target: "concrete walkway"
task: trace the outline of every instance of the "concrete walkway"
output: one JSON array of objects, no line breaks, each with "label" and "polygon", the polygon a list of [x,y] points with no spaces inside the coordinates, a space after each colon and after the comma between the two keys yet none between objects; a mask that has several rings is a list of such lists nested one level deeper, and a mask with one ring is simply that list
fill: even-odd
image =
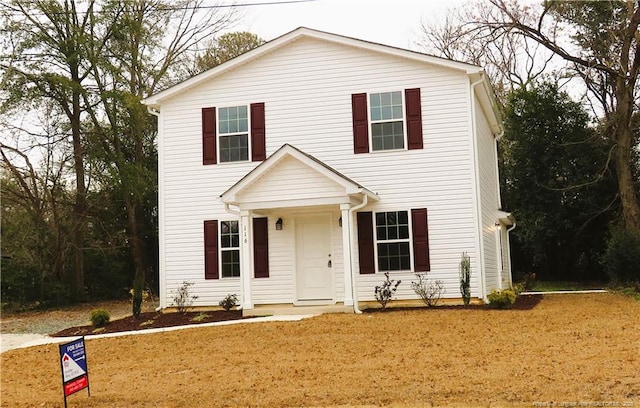
[{"label": "concrete walkway", "polygon": [[[158,333],[185,329],[251,323],[278,321],[296,321],[315,316],[310,313],[305,315],[293,315],[269,316],[246,319],[225,321],[208,323],[178,326],[162,328],[133,331],[102,334],[85,336],[87,340],[102,338]],[[65,343],[78,338],[78,336],[70,337],[52,337],[40,334],[3,334],[0,334],[0,353],[10,350],[15,349],[25,348],[47,344]]]}]

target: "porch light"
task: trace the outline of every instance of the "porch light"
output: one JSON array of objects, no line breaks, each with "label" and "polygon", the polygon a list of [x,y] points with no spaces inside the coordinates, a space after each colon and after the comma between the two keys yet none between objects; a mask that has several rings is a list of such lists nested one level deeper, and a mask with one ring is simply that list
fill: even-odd
[{"label": "porch light", "polygon": [[339,227],[342,227],[342,217],[340,217],[338,221],[339,225]]},{"label": "porch light", "polygon": [[496,230],[500,230],[501,229],[501,225],[500,222],[496,221],[494,225],[495,225],[496,229]]},{"label": "porch light", "polygon": [[278,218],[275,224],[276,230],[282,230],[283,225],[283,221],[282,218]]}]

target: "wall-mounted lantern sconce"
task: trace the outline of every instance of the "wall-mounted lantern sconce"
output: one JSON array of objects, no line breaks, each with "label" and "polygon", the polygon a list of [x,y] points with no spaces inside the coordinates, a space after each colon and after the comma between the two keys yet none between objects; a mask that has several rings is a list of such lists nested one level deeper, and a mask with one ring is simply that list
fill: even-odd
[{"label": "wall-mounted lantern sconce", "polygon": [[275,224],[276,230],[282,230],[283,225],[283,221],[282,218],[278,218]]},{"label": "wall-mounted lantern sconce", "polygon": [[501,229],[501,225],[500,222],[495,222],[495,224],[494,224],[496,228],[496,230],[500,230]]},{"label": "wall-mounted lantern sconce", "polygon": [[339,227],[342,227],[342,217],[340,217],[338,221]]}]

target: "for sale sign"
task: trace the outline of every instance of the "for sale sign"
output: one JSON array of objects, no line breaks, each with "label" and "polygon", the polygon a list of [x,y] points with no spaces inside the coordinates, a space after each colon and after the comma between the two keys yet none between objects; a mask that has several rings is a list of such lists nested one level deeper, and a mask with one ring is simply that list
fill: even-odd
[{"label": "for sale sign", "polygon": [[87,387],[89,396],[90,395],[88,374],[84,338],[80,338],[71,342],[59,345],[61,367],[63,383],[63,390],[65,406],[67,406],[66,397]]}]

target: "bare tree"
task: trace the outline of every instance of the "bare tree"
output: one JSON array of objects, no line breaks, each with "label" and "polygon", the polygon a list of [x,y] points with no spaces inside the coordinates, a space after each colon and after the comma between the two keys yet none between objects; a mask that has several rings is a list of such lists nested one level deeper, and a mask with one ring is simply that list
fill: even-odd
[{"label": "bare tree", "polygon": [[[640,205],[638,201],[637,182],[633,174],[635,164],[633,150],[637,145],[638,129],[633,126],[633,118],[638,112],[638,71],[640,67],[640,4],[635,1],[545,1],[542,5],[503,0],[490,0],[485,7],[465,15],[462,34],[483,42],[490,48],[519,43],[532,41],[566,62],[570,71],[576,76],[582,79],[593,101],[600,105],[605,133],[615,144],[614,160],[625,227],[640,232]],[[506,71],[511,72],[513,68],[505,64]]]},{"label": "bare tree", "polygon": [[[12,147],[15,155],[25,154],[26,140],[31,129],[44,126],[27,116],[30,108],[36,110],[45,103],[52,106],[54,111],[61,114],[61,143],[69,143],[71,153],[66,162],[73,170],[73,228],[68,232],[73,241],[73,266],[65,277],[72,290],[72,297],[77,300],[84,296],[84,263],[85,235],[89,218],[88,197],[91,179],[98,176],[103,184],[110,180],[122,194],[128,239],[132,246],[132,256],[136,265],[136,274],[143,274],[146,267],[142,259],[138,229],[141,203],[140,196],[155,191],[155,128],[140,100],[145,97],[184,78],[189,54],[195,52],[198,43],[227,27],[237,15],[235,7],[221,6],[198,0],[165,1],[161,0],[94,0],[82,1],[14,0],[0,5],[2,53],[0,63],[2,87],[0,112],[19,121],[31,122],[18,132],[20,143],[4,143],[4,152]],[[7,155],[6,165],[12,163]]]}]

